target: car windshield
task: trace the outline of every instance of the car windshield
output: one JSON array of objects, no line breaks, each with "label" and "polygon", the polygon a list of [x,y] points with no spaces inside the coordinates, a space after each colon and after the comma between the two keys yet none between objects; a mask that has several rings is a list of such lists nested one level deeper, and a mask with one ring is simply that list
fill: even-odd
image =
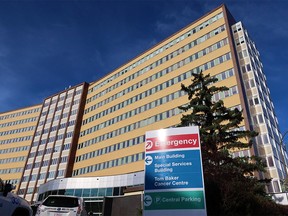
[{"label": "car windshield", "polygon": [[77,198],[69,197],[48,197],[43,203],[43,205],[51,207],[78,207],[78,200]]}]

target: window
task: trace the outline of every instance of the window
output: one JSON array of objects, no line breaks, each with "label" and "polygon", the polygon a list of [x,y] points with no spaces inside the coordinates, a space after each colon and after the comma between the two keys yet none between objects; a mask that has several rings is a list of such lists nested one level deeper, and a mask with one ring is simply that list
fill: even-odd
[{"label": "window", "polygon": [[246,65],[247,71],[251,71],[251,67],[250,64],[248,64]]},{"label": "window", "polygon": [[278,181],[273,181],[274,190],[276,193],[281,191],[280,190],[280,189]]},{"label": "window", "polygon": [[269,167],[274,167],[274,162],[272,156],[268,156],[270,157],[267,157],[267,163]]},{"label": "window", "polygon": [[268,138],[267,134],[263,134],[262,137],[263,144],[267,144],[269,141],[268,142]]},{"label": "window", "polygon": [[254,103],[255,105],[259,104],[259,99],[258,98],[254,98]]}]

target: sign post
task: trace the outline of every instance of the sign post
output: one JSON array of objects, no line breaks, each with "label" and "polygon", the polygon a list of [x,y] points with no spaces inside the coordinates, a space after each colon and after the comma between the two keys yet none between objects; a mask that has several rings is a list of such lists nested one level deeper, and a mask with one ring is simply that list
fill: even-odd
[{"label": "sign post", "polygon": [[180,128],[163,129],[146,132],[145,155],[145,188],[143,201],[144,203],[144,215],[147,216],[161,215],[170,216],[174,215],[183,216],[207,216],[206,209],[205,196],[202,165],[199,130],[198,127],[178,127]]}]

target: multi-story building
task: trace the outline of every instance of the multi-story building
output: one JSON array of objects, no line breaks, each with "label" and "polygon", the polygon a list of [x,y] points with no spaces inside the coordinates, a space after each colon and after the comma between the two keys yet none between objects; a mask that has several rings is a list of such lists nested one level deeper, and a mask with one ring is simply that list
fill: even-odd
[{"label": "multi-story building", "polygon": [[254,43],[249,36],[247,31],[241,22],[238,22],[232,26],[233,36],[236,49],[241,76],[244,84],[244,93],[246,105],[246,109],[249,114],[248,120],[251,128],[259,133],[255,140],[252,153],[262,157],[266,159],[267,169],[267,174],[260,173],[260,177],[263,178],[272,179],[272,183],[267,186],[269,192],[279,192],[281,186],[279,183],[284,180],[287,173],[287,160],[285,147],[283,147],[282,136],[279,130],[278,121],[275,115],[274,106],[271,100],[269,88],[267,87],[265,74],[263,72],[263,66],[260,60],[260,55]]},{"label": "multi-story building", "polygon": [[41,108],[41,105],[37,105],[17,110],[10,111],[0,114],[0,177],[4,180],[9,181],[9,182],[18,186],[20,181],[25,164],[29,151],[31,145],[31,141],[33,137],[35,131]]},{"label": "multi-story building", "polygon": [[38,189],[40,185],[48,181],[56,178],[71,177],[77,146],[79,134],[87,91],[88,83],[83,83],[77,86],[69,88],[64,91],[45,99],[43,103],[38,122],[36,126],[29,153],[20,183],[18,194],[24,196],[24,198],[30,201],[36,200]]},{"label": "multi-story building", "polygon": [[[241,126],[245,129],[253,129],[259,132],[252,150],[247,149],[239,152],[233,152],[234,156],[245,155],[259,155],[268,162],[267,174],[260,173],[256,175],[261,178],[268,177],[273,179],[272,183],[266,187],[269,192],[280,192],[280,181],[285,177],[287,161],[283,161],[283,151],[286,154],[281,145],[281,137],[263,70],[256,47],[249,37],[241,22],[236,22],[226,7],[222,5],[192,23],[102,78],[90,84],[87,91],[87,97],[85,91],[86,85],[82,84],[45,99],[41,111],[38,110],[39,117],[38,124],[34,123],[35,133],[30,140],[31,146],[26,164],[21,181],[19,193],[30,201],[41,200],[49,194],[72,194],[84,197],[96,211],[100,212],[104,196],[118,196],[129,192],[142,191],[144,182],[144,153],[145,131],[174,127],[180,123],[181,113],[178,106],[188,103],[187,95],[180,91],[182,83],[188,85],[191,81],[192,73],[198,73],[202,72],[218,78],[217,86],[227,86],[230,90],[214,95],[213,101],[223,100],[227,107],[243,109],[244,120]],[[86,100],[84,105],[80,105],[82,100]],[[69,100],[68,95],[75,98]],[[1,116],[10,114],[5,112]],[[77,105],[73,104],[78,101]]]}]

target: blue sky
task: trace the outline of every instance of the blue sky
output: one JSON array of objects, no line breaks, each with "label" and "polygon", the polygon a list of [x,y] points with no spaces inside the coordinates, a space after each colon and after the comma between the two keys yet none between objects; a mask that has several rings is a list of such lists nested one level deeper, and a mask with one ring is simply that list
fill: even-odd
[{"label": "blue sky", "polygon": [[288,104],[287,84],[288,76],[288,42],[288,1],[284,0],[222,0],[192,0],[188,1],[150,0],[142,1],[138,0],[114,1],[110,0],[92,1],[52,0],[48,1],[18,0],[9,1],[0,0],[0,112],[3,112],[41,103],[44,98],[63,90],[70,85],[75,85],[84,81],[88,82],[95,81],[182,28],[221,4],[225,3],[237,21],[242,21],[248,30],[250,36],[255,42],[260,53],[275,109],[282,133],[288,130],[287,116]]}]

